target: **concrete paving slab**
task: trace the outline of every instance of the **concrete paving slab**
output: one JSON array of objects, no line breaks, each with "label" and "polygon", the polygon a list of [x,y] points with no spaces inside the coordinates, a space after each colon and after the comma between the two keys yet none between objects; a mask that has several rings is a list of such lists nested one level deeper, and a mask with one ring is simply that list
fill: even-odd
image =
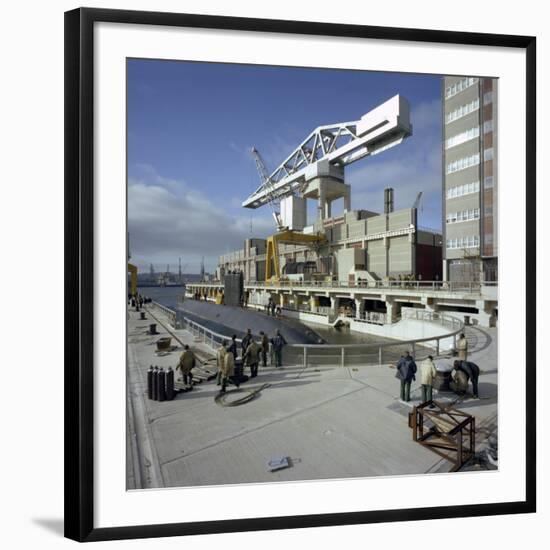
[{"label": "concrete paving slab", "polygon": [[[171,330],[160,313],[150,311],[147,316],[157,320],[158,335],[150,336],[145,334],[151,321],[140,321],[138,313],[130,311],[128,327],[129,347],[128,380],[129,402],[135,405],[129,418],[129,434],[135,437],[135,446],[128,445],[128,488],[136,487],[141,479],[144,487],[191,486],[413,474],[449,470],[450,464],[414,441],[406,419],[413,405],[419,403],[420,387],[415,383],[412,388],[412,401],[407,404],[398,401],[399,385],[393,366],[322,366],[318,365],[260,368],[259,377],[240,386],[247,391],[270,383],[254,400],[242,406],[222,407],[214,402],[219,389],[214,380],[196,385],[192,392],[178,395],[174,401],[160,403],[146,398],[146,372],[150,365],[175,368],[183,344],[189,344],[204,357],[213,355],[213,350],[184,330]],[[467,331],[471,352],[470,359],[479,364],[483,372],[480,378],[480,400],[465,399],[456,406],[476,416],[479,440],[497,436],[497,389],[496,330],[471,327]],[[157,338],[171,335],[178,348],[161,358],[155,354]],[[290,467],[273,472],[267,466],[268,459],[280,456],[290,457]],[[435,398],[450,403],[458,398],[455,394],[438,394]]]}]

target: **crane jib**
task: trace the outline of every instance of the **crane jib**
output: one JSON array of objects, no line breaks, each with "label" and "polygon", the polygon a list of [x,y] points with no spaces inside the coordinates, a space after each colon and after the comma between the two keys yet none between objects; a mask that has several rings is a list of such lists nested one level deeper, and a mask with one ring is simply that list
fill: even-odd
[{"label": "crane jib", "polygon": [[252,150],[261,182],[261,186],[242,203],[242,207],[257,208],[267,204],[276,205],[280,199],[298,192],[305,181],[309,179],[309,175],[317,172],[311,168],[320,163],[326,166],[340,169],[367,156],[377,154],[399,144],[412,134],[408,101],[401,95],[397,95],[365,114],[357,121],[339,123],[317,127],[269,176],[264,163],[256,149]]}]

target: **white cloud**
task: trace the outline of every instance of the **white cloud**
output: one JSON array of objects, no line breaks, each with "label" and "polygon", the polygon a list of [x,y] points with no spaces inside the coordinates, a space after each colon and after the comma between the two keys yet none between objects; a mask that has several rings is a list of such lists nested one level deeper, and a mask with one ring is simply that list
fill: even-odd
[{"label": "white cloud", "polygon": [[[203,255],[207,269],[214,269],[218,256],[232,250],[242,248],[244,240],[250,236],[250,216],[231,216],[222,208],[212,203],[208,198],[185,182],[163,178],[151,167],[142,170],[139,179],[130,179],[128,186],[128,224],[130,235],[130,243],[133,261],[143,269],[148,267],[150,262],[163,268],[167,262],[175,266],[180,256],[183,264],[189,264],[187,270],[191,272],[197,272]],[[264,236],[273,231],[273,223],[268,217],[264,218],[256,217],[253,222],[254,236]]]},{"label": "white cloud", "polygon": [[[241,199],[234,197],[227,201],[226,207],[215,204],[200,191],[200,182],[188,182],[163,177],[151,165],[143,164],[134,167],[135,177],[128,183],[128,221],[133,261],[142,269],[147,269],[151,262],[163,270],[168,262],[175,270],[180,256],[188,272],[198,272],[203,255],[207,269],[214,269],[219,255],[242,248],[244,240],[252,235],[256,237],[265,237],[273,232],[274,226],[269,212],[246,211],[232,216],[230,210],[239,210]],[[419,191],[423,191],[423,213],[420,220],[421,224],[439,227],[441,222],[441,185],[440,100],[416,105],[410,114],[415,134],[403,144],[370,160],[370,158],[349,167],[346,178],[352,185],[352,206],[357,209],[362,208],[378,211],[383,209],[383,188],[390,186],[395,189],[396,208],[410,207]],[[283,160],[293,147],[278,136],[273,136],[272,144],[268,150],[262,152],[270,170]],[[231,142],[228,147],[244,155],[249,155],[248,149]]]}]

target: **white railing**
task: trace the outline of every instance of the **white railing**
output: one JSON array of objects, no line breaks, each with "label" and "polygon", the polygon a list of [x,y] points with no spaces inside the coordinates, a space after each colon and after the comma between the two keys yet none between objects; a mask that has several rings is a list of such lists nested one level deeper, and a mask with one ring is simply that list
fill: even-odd
[{"label": "white railing", "polygon": [[355,316],[354,318],[356,321],[368,323],[372,324],[383,325],[387,323],[387,314],[373,311],[366,311],[362,313],[361,312],[360,316]]},{"label": "white railing", "polygon": [[168,319],[169,325],[176,329],[179,328],[177,324],[177,317],[176,312],[169,308],[157,302],[153,301],[147,306],[150,308],[156,309],[160,311],[166,315]]},{"label": "white railing", "polygon": [[293,349],[301,359],[300,363],[306,368],[314,356],[318,357],[321,351],[326,358],[333,358],[332,364],[338,364],[343,367],[353,365],[382,364],[396,361],[405,350],[409,351],[414,358],[427,357],[428,355],[439,356],[442,350],[441,342],[453,337],[453,348],[456,348],[456,337],[464,328],[464,323],[458,319],[444,314],[432,312],[424,312],[420,310],[417,315],[411,314],[410,318],[416,318],[425,322],[436,323],[448,327],[450,331],[440,335],[414,339],[370,344],[342,344],[338,345],[326,344],[293,344],[286,347]]},{"label": "white railing", "polygon": [[[474,294],[479,294],[483,288],[498,287],[498,282],[490,281],[433,281],[415,280],[365,281],[351,282],[341,281],[288,281],[282,280],[278,282],[254,281],[245,283],[245,289],[256,289],[303,288],[311,289],[320,288],[349,289],[363,289],[367,290],[374,289],[401,289],[406,291],[447,292],[460,292]],[[223,288],[223,283],[189,283],[187,287],[208,288]]]},{"label": "white railing", "polygon": [[[464,329],[464,325],[460,320],[450,316],[438,313],[426,312],[427,316],[422,316],[420,311],[418,316],[411,315],[411,318],[437,323],[449,327],[451,331],[441,335],[415,339],[376,343],[344,344],[290,344],[284,347],[284,362],[288,365],[297,365],[305,367],[312,364],[318,366],[323,365],[354,366],[379,365],[396,362],[402,353],[406,350],[410,352],[413,357],[418,359],[432,355],[436,357],[440,355],[442,350],[441,342],[449,338],[453,338],[453,348],[456,348],[456,335]],[[232,339],[227,335],[220,334],[188,318],[183,315],[181,328],[188,330],[193,336],[214,350],[224,341],[228,342]],[[241,343],[241,338],[236,338],[237,343]]]},{"label": "white railing", "polygon": [[332,310],[328,307],[318,307],[312,310],[306,307],[294,308],[287,306],[281,308],[283,312],[286,311],[298,313],[307,313],[308,315],[312,315],[320,317],[329,318],[330,321],[331,316],[335,318],[337,316],[332,314]]},{"label": "white railing", "polygon": [[[200,341],[214,349],[216,349],[224,341],[228,342],[231,340],[230,336],[221,334],[209,329],[198,323],[186,317],[182,317],[182,324],[181,328],[185,329]],[[236,343],[241,343],[241,338],[236,338]]]}]

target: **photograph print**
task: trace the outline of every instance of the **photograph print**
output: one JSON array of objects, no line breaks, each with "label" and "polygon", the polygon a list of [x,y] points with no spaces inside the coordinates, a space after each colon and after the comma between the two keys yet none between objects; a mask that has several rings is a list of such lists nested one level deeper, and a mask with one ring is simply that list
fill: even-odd
[{"label": "photograph print", "polygon": [[424,74],[129,58],[127,62],[127,428],[126,486],[128,490],[345,479],[461,472],[489,476],[498,466],[498,79],[476,75]]}]

